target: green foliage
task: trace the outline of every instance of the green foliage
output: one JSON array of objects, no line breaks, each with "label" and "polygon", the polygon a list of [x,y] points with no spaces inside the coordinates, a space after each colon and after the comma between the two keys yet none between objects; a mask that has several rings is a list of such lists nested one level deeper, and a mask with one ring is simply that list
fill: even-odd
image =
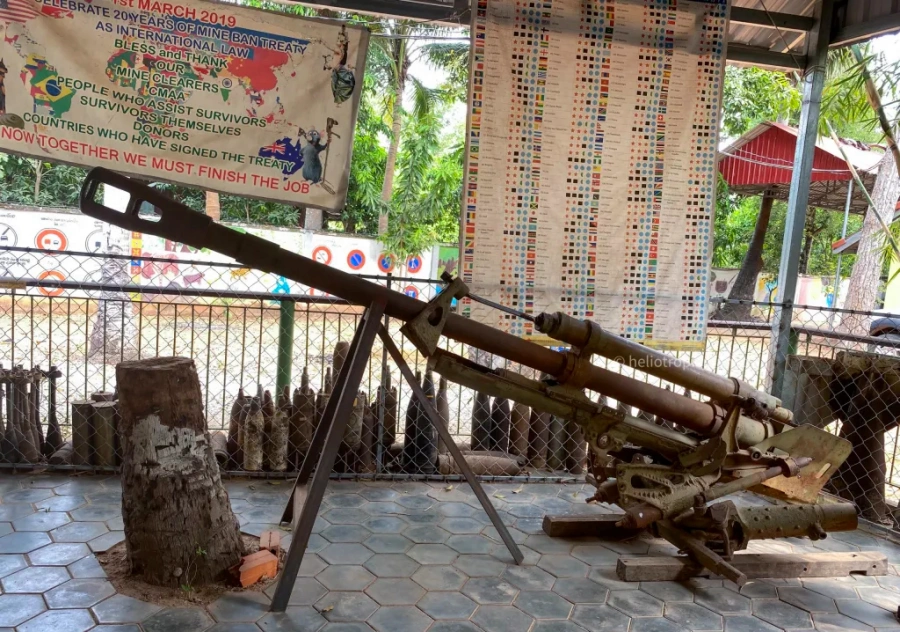
[{"label": "green foliage", "polygon": [[801,103],[800,93],[785,74],[752,67],[726,66],[725,79],[723,89],[722,128],[724,135],[729,138],[737,138],[764,121],[784,121],[790,124],[796,124]]},{"label": "green foliage", "polygon": [[[81,185],[86,174],[86,170],[82,168],[25,158],[19,156],[0,153],[0,202],[46,206],[77,206]],[[35,199],[35,185],[40,170],[40,186]]]}]

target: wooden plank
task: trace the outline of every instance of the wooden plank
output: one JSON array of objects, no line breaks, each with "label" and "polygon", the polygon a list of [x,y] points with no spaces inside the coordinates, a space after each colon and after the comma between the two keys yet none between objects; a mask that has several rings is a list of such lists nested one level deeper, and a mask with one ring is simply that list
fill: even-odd
[{"label": "wooden plank", "polygon": [[[882,552],[822,552],[801,554],[736,554],[731,563],[750,579],[816,577],[842,577],[850,574],[887,575],[887,558]],[[711,573],[685,556],[663,556],[659,557],[623,557],[618,559],[617,574],[622,581],[681,581]]]},{"label": "wooden plank", "polygon": [[543,531],[550,537],[633,537],[641,531],[617,527],[616,523],[622,519],[623,514],[589,514],[587,515],[561,515],[557,516],[545,515],[542,524]]}]

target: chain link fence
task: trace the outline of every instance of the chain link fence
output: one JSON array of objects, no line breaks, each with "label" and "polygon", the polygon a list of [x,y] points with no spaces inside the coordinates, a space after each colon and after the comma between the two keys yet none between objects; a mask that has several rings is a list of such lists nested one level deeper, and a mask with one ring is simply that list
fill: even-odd
[{"label": "chain link fence", "polygon": [[[305,287],[298,293],[254,291],[261,273],[234,265],[182,260],[178,283],[173,283],[169,259],[76,253],[51,253],[11,247],[0,252],[6,274],[0,289],[0,418],[0,460],[3,466],[111,470],[119,465],[115,367],[119,361],[171,355],[191,357],[196,364],[209,426],[223,472],[278,477],[295,473],[305,454],[363,310]],[[827,490],[856,502],[864,518],[893,525],[900,495],[900,471],[897,467],[900,400],[900,316],[794,305],[788,363],[780,376],[773,373],[772,327],[783,307],[769,303],[742,303],[740,320],[715,320],[723,305],[714,306],[703,351],[672,353],[679,360],[769,391],[775,381],[799,425],[807,423],[849,439],[854,449],[830,484]],[[399,331],[403,323],[387,317],[384,322],[476,473],[490,479],[555,480],[584,477],[590,469],[588,450],[577,424],[531,411],[521,404],[487,396],[442,380],[427,370],[426,361]],[[335,466],[336,477],[458,477],[459,473],[397,370],[377,340]],[[440,291],[440,283],[387,275],[369,280],[426,300]],[[451,352],[497,368],[504,367],[536,379],[534,372],[445,339],[441,345]],[[640,368],[597,358],[598,365],[699,400],[699,395],[644,373]],[[616,401],[612,393],[590,396],[628,414],[662,424],[666,421]],[[229,289],[199,289],[188,282],[191,275],[217,279]],[[51,271],[81,269],[87,281],[60,281]],[[12,274],[11,260],[27,267]]]}]

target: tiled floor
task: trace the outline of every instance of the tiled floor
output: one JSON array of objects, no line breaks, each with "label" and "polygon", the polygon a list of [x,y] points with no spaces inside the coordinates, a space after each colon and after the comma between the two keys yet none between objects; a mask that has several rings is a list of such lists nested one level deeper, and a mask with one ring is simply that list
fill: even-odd
[{"label": "tiled floor", "polygon": [[[268,614],[268,594],[230,593],[206,608],[163,609],[116,593],[92,555],[123,540],[119,480],[81,476],[0,474],[0,631],[13,627],[20,632],[189,632],[209,630],[220,632],[473,632],[681,632],[686,631],[765,632],[803,630],[867,632],[900,631],[894,612],[900,604],[900,580],[893,565],[889,577],[755,581],[741,589],[720,580],[631,584],[616,580],[614,569],[618,554],[640,555],[673,552],[666,542],[647,540],[617,543],[594,540],[569,541],[545,537],[539,528],[542,514],[598,510],[583,504],[588,488],[570,485],[488,486],[488,491],[526,556],[526,565],[516,567],[466,485],[411,483],[331,483],[286,614]],[[225,482],[244,531],[258,535],[279,519],[291,485],[238,480]],[[822,550],[882,550],[892,564],[900,564],[900,547],[858,531],[834,535],[816,545]],[[813,547],[807,540],[756,542],[754,550],[774,552],[804,551]]]}]

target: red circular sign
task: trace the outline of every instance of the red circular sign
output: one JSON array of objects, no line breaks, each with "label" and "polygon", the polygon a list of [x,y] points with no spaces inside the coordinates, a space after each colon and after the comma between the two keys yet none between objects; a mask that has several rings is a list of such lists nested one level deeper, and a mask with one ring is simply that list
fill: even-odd
[{"label": "red circular sign", "polygon": [[404,294],[412,298],[418,299],[419,295],[419,291],[415,286],[409,285],[404,288]]},{"label": "red circular sign", "polygon": [[67,247],[67,239],[64,233],[60,229],[42,229],[35,237],[35,244],[37,248],[48,250],[65,250]]},{"label": "red circular sign", "polygon": [[394,256],[388,253],[383,253],[379,256],[378,263],[378,267],[380,271],[384,273],[388,273],[392,272],[395,266],[395,260]]},{"label": "red circular sign", "polygon": [[407,260],[406,265],[408,273],[416,273],[420,271],[422,267],[422,258],[418,255],[410,255]]},{"label": "red circular sign", "polygon": [[366,261],[365,254],[361,250],[355,249],[347,255],[347,265],[353,270],[359,270],[364,267]]},{"label": "red circular sign", "polygon": [[[45,280],[47,279],[61,281],[65,281],[66,277],[61,272],[54,270],[50,270],[48,271],[44,271],[39,274],[39,280]],[[53,297],[61,295],[63,292],[63,288],[56,288],[40,287],[39,292],[47,296]]]},{"label": "red circular sign", "polygon": [[312,259],[319,263],[330,265],[332,258],[332,254],[329,248],[325,246],[318,246],[313,250],[312,255]]}]

